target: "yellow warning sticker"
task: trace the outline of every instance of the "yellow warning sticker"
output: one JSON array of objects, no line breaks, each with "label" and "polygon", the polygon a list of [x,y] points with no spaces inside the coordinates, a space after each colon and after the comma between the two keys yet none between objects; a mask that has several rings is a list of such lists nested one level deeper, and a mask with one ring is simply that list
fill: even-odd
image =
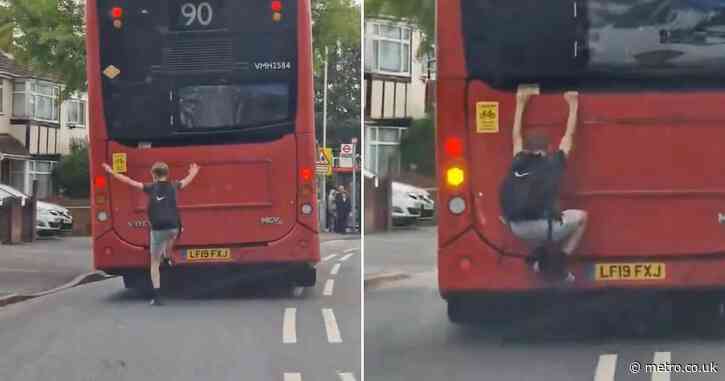
[{"label": "yellow warning sticker", "polygon": [[499,102],[476,102],[476,133],[499,133]]},{"label": "yellow warning sticker", "polygon": [[113,79],[116,77],[120,74],[120,70],[116,67],[112,65],[109,65],[103,72],[103,74],[107,76],[108,78]]},{"label": "yellow warning sticker", "polygon": [[113,165],[112,165],[114,173],[126,173],[127,171],[127,157],[126,153],[113,153],[112,157]]}]

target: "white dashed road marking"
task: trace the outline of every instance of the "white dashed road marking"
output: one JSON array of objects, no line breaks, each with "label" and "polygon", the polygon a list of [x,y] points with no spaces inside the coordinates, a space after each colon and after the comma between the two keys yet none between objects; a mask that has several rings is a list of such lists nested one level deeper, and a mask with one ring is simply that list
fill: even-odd
[{"label": "white dashed road marking", "polygon": [[338,254],[332,254],[330,255],[329,255],[323,258],[322,261],[325,262],[330,260],[338,256],[336,255]]},{"label": "white dashed road marking", "polygon": [[300,373],[284,373],[284,377],[283,381],[302,381],[302,378]]},{"label": "white dashed road marking", "polygon": [[345,372],[339,372],[338,375],[341,381],[356,381],[355,377],[353,373]]},{"label": "white dashed road marking", "polygon": [[342,343],[342,340],[333,310],[329,308],[323,308],[322,313],[323,317],[328,340],[329,343]]},{"label": "white dashed road marking", "polygon": [[341,266],[341,264],[340,263],[336,263],[331,270],[330,274],[333,275],[337,275]]},{"label": "white dashed road marking", "polygon": [[615,375],[617,359],[617,354],[605,354],[599,356],[599,358],[596,369],[594,377],[594,381],[615,381]]},{"label": "white dashed road marking", "polygon": [[[671,352],[655,352],[653,362],[655,364],[665,364],[671,362]],[[655,370],[652,374],[652,381],[668,381],[671,379],[669,371],[659,372]]]},{"label": "white dashed road marking", "polygon": [[325,296],[331,296],[333,293],[334,283],[334,279],[328,279],[325,284],[323,292],[324,297]]},{"label": "white dashed road marking", "polygon": [[283,330],[283,343],[288,344],[295,343],[297,342],[296,329],[296,308],[286,308],[284,313]]},{"label": "white dashed road marking", "polygon": [[357,248],[352,248],[344,250],[344,253],[348,253],[353,252],[357,250]]},{"label": "white dashed road marking", "polygon": [[348,254],[344,256],[339,259],[340,262],[344,262],[345,261],[354,255],[354,253],[349,253],[351,254]]}]

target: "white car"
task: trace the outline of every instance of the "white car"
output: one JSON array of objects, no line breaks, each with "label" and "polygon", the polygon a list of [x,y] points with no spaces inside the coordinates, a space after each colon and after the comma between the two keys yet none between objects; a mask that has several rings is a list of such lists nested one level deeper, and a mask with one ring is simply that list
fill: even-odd
[{"label": "white car", "polygon": [[[39,235],[48,235],[71,231],[73,227],[73,218],[69,210],[59,205],[38,201],[36,211],[36,230]],[[19,198],[23,204],[30,199],[30,196],[8,185],[0,184],[0,201],[6,198]]]},{"label": "white car", "polygon": [[408,225],[416,222],[421,217],[423,208],[423,201],[421,201],[418,195],[418,188],[412,186],[412,185],[396,182],[392,182],[392,217],[394,225]]},{"label": "white car", "polygon": [[428,191],[419,187],[417,194],[419,200],[422,204],[421,217],[423,219],[432,219],[435,213],[435,202]]}]

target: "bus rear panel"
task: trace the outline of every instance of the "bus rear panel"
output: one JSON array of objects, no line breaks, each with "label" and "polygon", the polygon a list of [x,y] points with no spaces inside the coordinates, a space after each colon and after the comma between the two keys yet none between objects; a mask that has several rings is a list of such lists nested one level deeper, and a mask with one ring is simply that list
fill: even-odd
[{"label": "bus rear panel", "polygon": [[[622,289],[672,290],[723,289],[725,277],[725,240],[721,239],[725,223],[725,165],[720,158],[721,143],[725,138],[724,81],[725,45],[705,45],[697,38],[715,38],[722,10],[689,31],[671,21],[700,11],[673,7],[648,8],[653,2],[638,2],[624,11],[611,1],[560,1],[542,11],[535,2],[514,1],[505,3],[487,0],[454,0],[438,7],[437,153],[441,211],[439,226],[439,286],[444,297],[473,294],[529,293],[552,289],[557,286],[540,278],[521,258],[503,257],[496,248],[515,254],[528,254],[528,250],[501,221],[498,190],[512,159],[512,132],[517,84],[538,83],[541,93],[530,100],[524,118],[524,129],[544,130],[556,144],[565,131],[568,109],[562,94],[570,89],[580,91],[579,123],[562,193],[562,208],[587,210],[590,220],[582,243],[567,265],[578,279],[567,291]],[[490,33],[494,24],[472,21],[483,16],[502,18],[491,22],[504,28],[520,28],[521,23],[506,23],[512,17],[525,20],[543,14],[562,28],[533,34],[530,30]],[[670,38],[650,39],[646,32],[668,25]],[[652,17],[640,17],[642,13],[653,12]],[[562,47],[547,51],[544,46]],[[636,20],[650,20],[639,26]]]},{"label": "bus rear panel", "polygon": [[149,266],[146,194],[106,177],[99,166],[104,162],[113,163],[114,168],[139,181],[151,182],[150,166],[159,160],[169,164],[172,180],[185,177],[191,162],[202,168],[197,179],[177,196],[183,228],[174,257],[179,266],[213,265],[286,264],[312,266],[319,261],[319,243],[313,171],[315,155],[309,0],[285,1],[278,10],[276,2],[186,1],[99,0],[88,2],[88,72],[91,109],[91,138],[94,257],[96,268],[116,274]]}]

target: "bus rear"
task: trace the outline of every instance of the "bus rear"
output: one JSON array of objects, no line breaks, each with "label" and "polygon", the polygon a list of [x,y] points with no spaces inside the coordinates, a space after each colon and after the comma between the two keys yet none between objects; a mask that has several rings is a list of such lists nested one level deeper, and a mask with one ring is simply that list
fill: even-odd
[{"label": "bus rear", "polygon": [[218,0],[169,0],[152,2],[141,0],[92,0],[87,3],[88,36],[87,41],[90,120],[93,232],[93,252],[96,269],[126,276],[131,284],[149,264],[146,195],[107,177],[99,166],[104,162],[113,163],[114,169],[142,182],[151,182],[149,169],[156,160],[168,163],[173,180],[185,176],[190,163],[198,163],[202,170],[193,184],[179,193],[178,200],[183,228],[174,256],[180,268],[204,265],[278,265],[291,271],[290,279],[304,285],[315,284],[315,264],[320,260],[313,173],[315,141],[313,119],[310,6],[307,0],[246,2]]},{"label": "bus rear", "polygon": [[439,285],[453,319],[471,297],[538,293],[556,287],[540,279],[521,258],[503,257],[496,248],[512,253],[527,254],[527,250],[500,220],[498,187],[511,162],[516,89],[520,83],[536,83],[541,91],[527,105],[523,128],[543,129],[557,143],[565,129],[568,108],[562,97],[565,90],[576,90],[580,92],[579,125],[563,188],[562,207],[587,210],[590,220],[582,244],[567,264],[578,280],[567,291],[652,290],[721,290],[725,284],[725,163],[721,158],[721,143],[725,138],[725,93],[722,78],[725,66],[725,41],[720,31],[725,23],[722,8],[710,9],[705,5],[642,0],[627,3],[601,0],[547,2],[476,0],[438,1],[437,145],[440,211],[439,234]]}]

